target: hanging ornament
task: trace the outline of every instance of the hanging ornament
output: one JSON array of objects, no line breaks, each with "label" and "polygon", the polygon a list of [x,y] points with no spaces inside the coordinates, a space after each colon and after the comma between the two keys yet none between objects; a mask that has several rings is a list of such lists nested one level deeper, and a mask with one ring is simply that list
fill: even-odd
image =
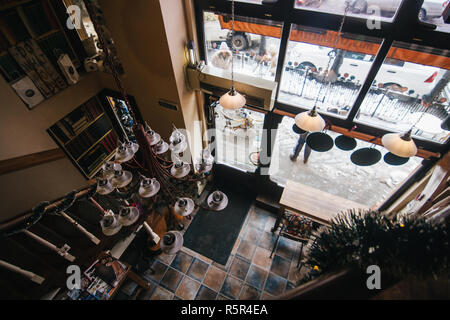
[{"label": "hanging ornament", "polygon": [[[241,108],[245,106],[246,102],[246,98],[236,91],[234,85],[234,58],[232,55],[231,64],[231,77],[232,83],[230,91],[229,91],[220,98],[219,102],[221,106],[225,109],[233,110]],[[231,42],[234,43],[234,33],[235,35],[234,24],[235,18],[234,9],[235,7],[234,0],[232,0],[232,25],[231,38],[232,36]],[[233,52],[233,48],[232,49]]]}]

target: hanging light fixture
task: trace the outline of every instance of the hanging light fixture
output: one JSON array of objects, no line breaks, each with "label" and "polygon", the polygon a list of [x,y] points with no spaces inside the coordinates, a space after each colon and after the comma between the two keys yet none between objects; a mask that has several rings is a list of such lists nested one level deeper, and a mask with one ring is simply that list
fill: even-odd
[{"label": "hanging light fixture", "polygon": [[115,188],[114,187],[112,184],[110,179],[100,178],[102,179],[98,179],[97,184],[97,190],[96,192],[101,195],[107,195],[113,192]]},{"label": "hanging light fixture", "polygon": [[[225,109],[233,110],[241,108],[245,106],[246,102],[245,97],[236,91],[234,85],[234,58],[232,52],[231,67],[231,75],[232,85],[230,90],[220,98],[219,102],[221,106]],[[234,22],[235,18],[234,11],[234,0],[232,0],[232,38],[231,42],[234,43]],[[231,49],[233,51],[233,44]]]},{"label": "hanging light fixture", "polygon": [[[327,67],[322,78],[322,82],[316,98],[315,104],[312,110],[303,112],[299,114],[295,117],[295,123],[298,128],[305,131],[312,132],[320,132],[325,128],[326,124],[324,119],[318,114],[317,109],[317,103],[325,83],[327,76],[329,80],[329,78],[331,62],[334,58],[331,54]],[[332,50],[336,53],[338,41],[342,32],[349,6],[347,6],[344,14],[342,18],[338,33]],[[323,139],[325,144],[329,145],[329,136],[325,138],[325,135],[315,135],[317,140]],[[330,86],[331,82],[328,80]],[[294,126],[294,132],[296,129]]]},{"label": "hanging light fixture", "polygon": [[317,108],[315,105],[312,110],[300,113],[295,118],[295,122],[296,126],[302,130],[310,132],[316,132],[321,131],[324,129],[326,124],[324,119],[317,113]]},{"label": "hanging light fixture", "polygon": [[139,210],[135,207],[122,207],[119,212],[119,215],[118,222],[124,226],[129,226],[133,224],[138,220],[139,216]]},{"label": "hanging light fixture", "polygon": [[197,162],[195,165],[195,170],[199,173],[205,173],[211,171],[212,168],[214,163],[214,158],[211,154],[211,152],[207,149],[201,150],[201,154],[197,160]]},{"label": "hanging light fixture", "polygon": [[167,254],[169,255],[173,255],[177,253],[181,248],[183,246],[184,238],[183,240],[183,235],[178,231],[169,231],[163,235],[160,246],[162,251]]},{"label": "hanging light fixture", "polygon": [[100,222],[101,228],[102,226],[102,231],[105,235],[110,236],[114,235],[118,233],[122,227],[115,215],[111,210],[108,210],[108,211]]},{"label": "hanging light fixture", "polygon": [[185,135],[182,134],[179,130],[175,128],[169,140],[170,141],[170,145],[169,147],[172,152],[178,154],[184,152],[187,148],[187,144]]},{"label": "hanging light fixture", "polygon": [[174,210],[176,214],[183,217],[191,215],[195,208],[195,205],[193,200],[189,198],[185,197],[186,198],[179,198],[176,203],[174,207]]},{"label": "hanging light fixture", "polygon": [[107,179],[109,179],[113,177],[116,170],[120,170],[122,169],[121,165],[112,161],[109,161],[102,165],[102,178]]},{"label": "hanging light fixture", "polygon": [[128,171],[124,170],[116,170],[114,174],[114,176],[111,180],[113,186],[117,188],[122,188],[128,185],[132,181],[133,177],[132,173]]},{"label": "hanging light fixture", "polygon": [[414,142],[411,137],[412,133],[412,129],[407,132],[402,134],[397,133],[393,133],[387,134],[382,137],[382,142],[383,146],[387,149],[393,154],[400,157],[407,158],[415,156],[417,153],[417,148]]},{"label": "hanging light fixture", "polygon": [[226,208],[228,204],[228,199],[226,195],[222,192],[218,190],[209,195],[207,202],[210,209],[216,211],[220,211]]},{"label": "hanging light fixture", "polygon": [[160,184],[155,178],[151,179],[147,178],[145,178],[141,181],[138,193],[143,198],[148,198],[152,197],[157,194],[160,189]]}]

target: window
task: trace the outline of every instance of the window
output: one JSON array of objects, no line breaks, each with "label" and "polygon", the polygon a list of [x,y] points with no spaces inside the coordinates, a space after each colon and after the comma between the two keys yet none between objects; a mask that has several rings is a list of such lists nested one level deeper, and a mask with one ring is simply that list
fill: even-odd
[{"label": "window", "polygon": [[372,18],[378,18],[383,21],[392,21],[402,1],[403,0],[350,0],[346,1],[340,0],[295,0],[295,9],[302,9],[344,15],[347,2],[349,3],[349,15],[366,19],[369,17]]},{"label": "window", "polygon": [[355,40],[355,35],[343,34],[337,43],[337,50],[332,50],[338,36],[337,32],[305,27],[304,26],[294,25],[291,31],[281,80],[279,101],[291,105],[310,109],[316,105],[321,112],[329,113],[339,117],[346,118],[353,105],[361,86],[364,82],[380,46],[381,41],[375,38],[360,40]]},{"label": "window", "polygon": [[436,30],[443,32],[450,32],[450,25],[445,23],[442,16],[444,10],[449,3],[449,0],[425,0],[421,9],[419,13],[419,19],[427,23],[433,24],[437,26]]},{"label": "window", "polygon": [[[413,127],[413,135],[427,139],[440,143],[445,143],[449,136],[449,132],[441,128],[441,123],[448,115],[450,108],[450,53],[442,50],[419,46],[412,46],[404,43],[396,42],[388,54],[388,63],[384,63],[379,70],[371,89],[365,98],[355,120],[359,122],[367,123],[374,126],[395,131],[406,131]],[[392,61],[402,61],[392,65]]]},{"label": "window", "polygon": [[[295,163],[289,159],[300,136],[292,131],[294,119],[284,116],[282,122],[279,124],[269,171],[270,179],[283,186],[289,179],[358,203],[371,206],[381,201],[419,165],[422,159],[416,157],[410,158],[406,164],[394,167],[389,165],[382,160],[375,165],[368,167],[358,167],[350,161],[351,151],[343,151],[335,147],[326,153],[312,152],[307,163],[303,162],[303,149]],[[357,148],[371,147],[370,143],[358,140]],[[388,151],[381,147],[376,147],[384,156]],[[328,133],[334,140],[339,134],[328,131]]]},{"label": "window", "polygon": [[235,17],[235,33],[232,44],[231,29],[231,18],[226,15],[219,15],[209,12],[204,12],[205,46],[208,65],[218,69],[231,71],[231,56],[233,56],[234,61],[234,72],[239,73],[269,80],[275,79],[282,28],[282,24],[267,20],[253,19],[242,17]]},{"label": "window", "polygon": [[233,111],[225,110],[218,104],[215,110],[216,120],[216,155],[217,161],[226,164],[233,166],[245,171],[254,172],[258,164],[258,155],[261,150],[261,142],[263,131],[263,127],[265,115],[263,113],[247,109],[243,109],[238,111]]}]

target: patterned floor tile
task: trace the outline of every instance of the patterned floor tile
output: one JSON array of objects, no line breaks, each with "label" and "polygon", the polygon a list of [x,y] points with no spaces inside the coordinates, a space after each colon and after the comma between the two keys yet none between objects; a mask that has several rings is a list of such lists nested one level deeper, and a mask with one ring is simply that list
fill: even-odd
[{"label": "patterned floor tile", "polygon": [[159,283],[163,277],[168,267],[167,265],[159,261],[155,260],[152,265],[151,269],[153,269],[155,273],[153,275],[150,270],[147,270],[145,274],[144,273],[144,278],[148,278],[153,280],[157,283]]},{"label": "patterned floor tile", "polygon": [[273,260],[270,271],[284,278],[287,278],[289,274],[291,263],[289,260],[285,259],[280,256],[276,255],[274,255]]},{"label": "patterned floor tile", "polygon": [[165,274],[160,283],[160,285],[169,290],[173,292],[175,292],[177,288],[179,283],[183,276],[183,274],[176,270],[169,267]]},{"label": "patterned floor tile", "polygon": [[256,245],[250,241],[245,240],[241,240],[236,254],[250,261],[252,260],[253,256],[254,253],[256,249]]},{"label": "patterned floor tile", "polygon": [[213,290],[218,291],[221,289],[223,283],[226,276],[226,273],[222,270],[218,268],[215,266],[211,266],[208,270],[204,280],[203,279],[203,283]]},{"label": "patterned floor tile", "polygon": [[242,288],[243,282],[240,280],[236,278],[229,275],[228,274],[221,289],[220,293],[232,299],[236,299],[239,295]]},{"label": "patterned floor tile", "polygon": [[276,242],[277,235],[273,234],[269,232],[263,232],[260,240],[258,244],[258,246],[264,248],[264,249],[272,251],[273,248]]},{"label": "patterned floor tile", "polygon": [[209,264],[197,258],[195,258],[190,267],[187,273],[187,275],[201,282],[204,278],[206,274],[209,267]]},{"label": "patterned floor tile", "polygon": [[243,281],[246,277],[250,264],[249,262],[239,257],[235,257],[230,269],[229,273],[234,276]]},{"label": "patterned floor tile", "polygon": [[263,248],[258,247],[256,250],[251,263],[255,264],[264,269],[270,269],[271,263],[272,263],[272,259],[270,257],[270,251]]},{"label": "patterned floor tile", "polygon": [[156,288],[151,297],[150,300],[172,300],[174,296],[174,294],[163,288],[159,286],[159,287]]},{"label": "patterned floor tile", "polygon": [[264,290],[271,294],[276,296],[281,294],[283,293],[286,286],[287,280],[275,274],[271,273],[269,273],[268,278],[267,278]]},{"label": "patterned floor tile", "polygon": [[259,300],[260,298],[261,292],[257,289],[247,284],[245,284],[242,289],[239,298],[239,300]]},{"label": "patterned floor tile", "polygon": [[200,287],[200,283],[191,278],[185,276],[179,285],[176,291],[176,296],[177,296],[184,300],[194,300]]},{"label": "patterned floor tile", "polygon": [[247,230],[244,237],[244,240],[250,241],[256,244],[258,243],[262,234],[262,230],[260,230],[250,225],[248,225],[247,228]]},{"label": "patterned floor tile", "polygon": [[263,289],[268,273],[268,271],[261,268],[255,265],[251,265],[245,281],[255,287],[259,289]]},{"label": "patterned floor tile", "polygon": [[293,241],[284,237],[280,237],[280,239],[277,247],[276,254],[285,258],[289,260],[292,260],[296,251],[300,249],[301,244],[302,243]]},{"label": "patterned floor tile", "polygon": [[217,292],[203,285],[202,285],[198,291],[197,295],[195,299],[198,300],[215,300],[218,294]]},{"label": "patterned floor tile", "polygon": [[183,273],[186,273],[190,266],[194,258],[190,255],[182,251],[179,251],[173,261],[171,265],[171,267],[172,267]]}]

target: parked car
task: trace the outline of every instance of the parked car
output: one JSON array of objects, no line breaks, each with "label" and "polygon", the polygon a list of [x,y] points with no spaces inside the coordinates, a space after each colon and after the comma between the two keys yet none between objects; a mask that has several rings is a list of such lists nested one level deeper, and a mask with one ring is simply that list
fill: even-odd
[{"label": "parked car", "polygon": [[[368,8],[371,6],[378,6],[381,11],[387,12],[392,14],[391,17],[395,13],[401,4],[402,0],[351,0],[349,1],[352,13],[357,13],[355,14],[363,13],[367,13]],[[422,20],[440,17],[445,7],[447,1],[439,0],[425,0],[418,17]]]},{"label": "parked car", "polygon": [[[421,96],[430,92],[445,72],[445,70],[435,67],[406,62],[394,59],[387,59],[381,68],[376,77],[377,84],[382,83],[384,87],[395,85],[399,88],[407,88],[406,93],[411,90],[415,90],[413,96],[417,94]],[[301,69],[308,67],[318,70],[327,68],[330,56],[334,53],[332,48],[319,46],[305,43],[292,43],[288,49],[287,62],[291,62],[292,66],[296,66]],[[345,51],[343,62],[338,71],[341,75],[347,74],[354,79],[354,82],[358,82],[362,84],[365,80],[368,74],[375,57],[371,55],[360,53]]]}]

